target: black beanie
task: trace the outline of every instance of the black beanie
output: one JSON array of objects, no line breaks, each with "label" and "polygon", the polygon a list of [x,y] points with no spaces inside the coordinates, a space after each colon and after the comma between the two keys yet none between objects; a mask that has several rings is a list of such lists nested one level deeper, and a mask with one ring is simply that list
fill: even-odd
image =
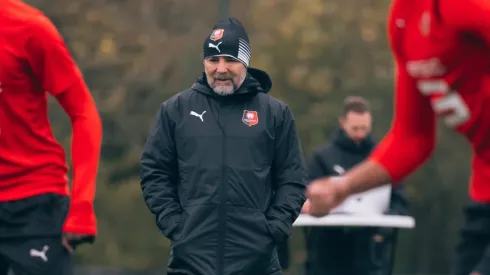
[{"label": "black beanie", "polygon": [[244,64],[247,68],[249,66],[251,55],[249,40],[247,32],[241,23],[236,18],[230,18],[228,19],[219,21],[208,35],[203,44],[203,51],[204,59],[213,56],[228,56],[233,58]]}]

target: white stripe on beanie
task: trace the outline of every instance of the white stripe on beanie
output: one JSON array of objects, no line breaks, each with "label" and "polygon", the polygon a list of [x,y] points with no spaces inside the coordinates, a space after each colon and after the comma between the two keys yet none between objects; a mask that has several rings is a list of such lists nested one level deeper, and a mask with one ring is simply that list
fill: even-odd
[{"label": "white stripe on beanie", "polygon": [[249,66],[251,55],[250,47],[247,41],[241,38],[239,38],[238,50],[238,54],[237,58],[243,62],[247,66]]}]

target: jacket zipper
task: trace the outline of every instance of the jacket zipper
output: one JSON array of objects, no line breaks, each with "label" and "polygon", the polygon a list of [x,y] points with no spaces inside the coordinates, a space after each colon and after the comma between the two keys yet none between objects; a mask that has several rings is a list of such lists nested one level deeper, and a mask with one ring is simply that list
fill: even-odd
[{"label": "jacket zipper", "polygon": [[220,188],[220,202],[219,211],[218,234],[218,274],[220,275],[224,274],[224,244],[226,232],[226,206],[225,202],[226,194],[226,166],[225,168],[226,160],[226,135],[224,129],[219,120],[220,115],[218,117],[218,123],[221,129],[222,135],[222,178]]},{"label": "jacket zipper", "polygon": [[218,252],[219,270],[218,274],[224,274],[224,269],[223,265],[224,257],[224,243],[226,232],[226,223],[225,225],[226,217],[226,206],[225,202],[226,182],[226,173],[224,163],[226,163],[225,158],[226,138],[227,137],[223,136],[224,140],[223,141],[223,155],[222,176],[222,180],[220,188],[220,193],[221,191],[220,198],[221,204],[219,210],[219,221]]}]

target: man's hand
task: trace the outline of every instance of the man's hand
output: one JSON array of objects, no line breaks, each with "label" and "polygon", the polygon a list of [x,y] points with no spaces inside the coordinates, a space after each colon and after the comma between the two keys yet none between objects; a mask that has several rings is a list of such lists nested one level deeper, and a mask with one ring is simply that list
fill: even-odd
[{"label": "man's hand", "polygon": [[82,234],[68,233],[64,233],[62,239],[62,244],[69,253],[72,253],[75,247],[79,244],[89,241],[93,239],[93,236],[86,235]]},{"label": "man's hand", "polygon": [[307,199],[303,205],[302,210],[301,208],[301,213],[304,214],[308,214],[310,213],[311,203],[309,199]]},{"label": "man's hand", "polygon": [[384,242],[384,237],[380,234],[376,234],[373,236],[373,240],[377,243],[381,243]]},{"label": "man's hand", "polygon": [[350,195],[347,183],[343,177],[334,177],[332,178],[320,178],[310,183],[307,192],[308,199],[305,203],[302,210],[304,213],[319,217],[328,215],[330,211],[341,203]]},{"label": "man's hand", "polygon": [[344,201],[350,195],[366,191],[383,185],[391,181],[390,175],[383,166],[375,162],[367,160],[351,169],[345,174],[340,177],[321,178],[310,183],[307,192],[307,197],[309,200],[309,204],[304,209],[308,214],[319,217],[327,215],[334,208]]}]

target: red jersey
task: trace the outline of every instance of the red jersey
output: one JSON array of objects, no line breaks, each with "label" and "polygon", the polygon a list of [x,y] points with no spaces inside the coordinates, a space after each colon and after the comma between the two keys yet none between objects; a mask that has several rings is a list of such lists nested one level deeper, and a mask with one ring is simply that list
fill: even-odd
[{"label": "red jersey", "polygon": [[481,202],[490,202],[490,2],[478,0],[393,0],[388,22],[390,45],[395,58],[397,74],[396,79],[395,112],[391,130],[370,158],[385,167],[396,182],[413,171],[425,161],[432,153],[436,138],[435,118],[440,117],[447,125],[463,135],[470,141],[473,150],[472,175],[470,186],[470,195],[473,200]]},{"label": "red jersey", "polygon": [[[65,153],[63,149],[53,136],[48,118],[47,92],[56,97],[72,120],[75,146],[75,139],[86,138],[82,132],[88,132],[90,128],[83,121],[83,117],[98,119],[92,99],[85,86],[80,72],[71,57],[60,35],[50,21],[39,11],[18,0],[1,0],[0,6],[0,201],[15,200],[46,193],[69,194]],[[74,172],[72,202],[67,222],[70,228],[68,232],[90,234],[95,234],[95,216],[92,209],[92,203],[94,194],[96,169],[98,162],[93,155],[98,155],[99,145],[97,139],[101,135],[96,123],[93,130],[95,137],[85,142],[90,144],[88,148],[72,149]],[[91,151],[91,160],[79,153],[75,157],[75,151]],[[80,164],[83,162],[92,162],[89,164]],[[80,126],[75,127],[75,120]]]}]

